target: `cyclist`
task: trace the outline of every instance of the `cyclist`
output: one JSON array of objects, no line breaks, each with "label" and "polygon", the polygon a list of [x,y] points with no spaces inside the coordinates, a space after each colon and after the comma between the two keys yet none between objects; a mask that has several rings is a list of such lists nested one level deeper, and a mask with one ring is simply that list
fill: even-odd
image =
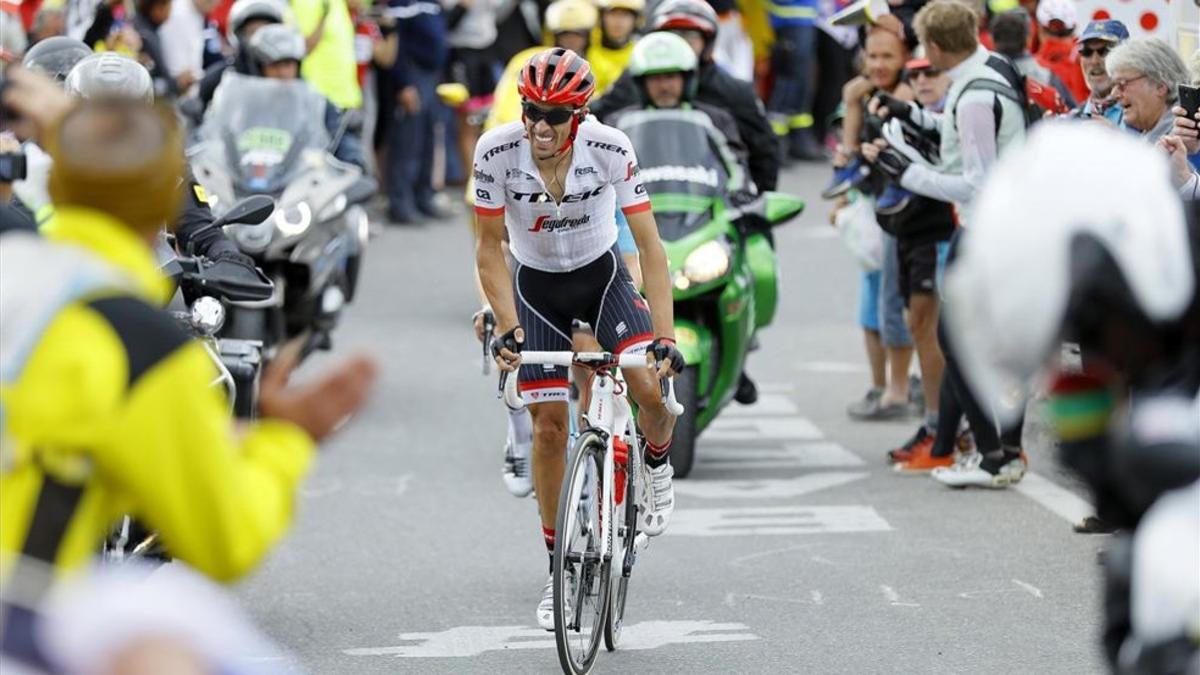
[{"label": "cyclist", "polygon": [[[662,403],[657,380],[681,371],[685,363],[673,340],[673,306],[666,259],[645,189],[638,178],[637,159],[625,134],[585,118],[595,86],[588,62],[569,49],[553,48],[537,53],[519,73],[517,87],[523,101],[523,119],[485,132],[476,149],[474,171],[481,177],[474,197],[479,229],[476,269],[496,315],[498,336],[493,348],[500,369],[511,372],[519,367],[521,349],[560,351],[571,349],[572,319],[587,320],[603,348],[614,353],[647,352],[647,359],[662,362],[658,372],[627,370],[626,384],[639,409],[638,423],[646,441],[650,493],[638,522],[649,536],[664,532],[674,507],[671,467],[668,454],[674,420]],[[552,556],[568,425],[568,385],[566,368],[522,367],[520,388],[528,402],[533,422],[533,470],[545,543]],[[641,265],[650,305],[638,294],[616,249],[615,205],[624,210],[641,254]],[[546,582],[537,610],[538,624],[553,631],[553,577]],[[502,247],[507,232],[516,266],[511,276]]]},{"label": "cyclist", "polygon": [[[510,60],[495,90],[492,107],[484,124],[484,130],[521,119],[521,98],[517,90],[517,81],[520,70],[533,56],[550,46],[570,49],[578,53],[588,52],[589,58],[594,51],[603,59],[612,60],[617,53],[607,54],[605,48],[593,44],[591,35],[596,29],[600,17],[595,6],[586,0],[557,0],[546,9],[545,28],[552,43],[523,50]],[[504,452],[503,478],[508,491],[516,497],[527,497],[533,489],[529,458],[532,441],[532,426],[527,409],[510,411],[509,426]],[[642,287],[637,246],[621,211],[617,209],[618,247],[636,286]],[[474,316],[474,325],[479,340],[486,339],[483,333],[484,317],[492,314],[486,296],[479,286],[480,299],[483,306]],[[597,348],[595,340],[584,331],[576,331],[575,350],[588,351]],[[631,0],[617,0],[605,13],[608,24],[621,23],[618,17],[625,13],[620,4]],[[476,175],[469,179],[466,197],[473,206]],[[605,85],[595,73],[597,92]],[[614,77],[619,75],[624,66],[615,70]]]}]

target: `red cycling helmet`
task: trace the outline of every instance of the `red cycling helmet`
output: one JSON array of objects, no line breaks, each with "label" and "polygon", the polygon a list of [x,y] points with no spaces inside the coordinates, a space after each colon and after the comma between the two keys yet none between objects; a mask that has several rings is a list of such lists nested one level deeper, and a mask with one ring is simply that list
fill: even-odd
[{"label": "red cycling helmet", "polygon": [[553,106],[570,106],[577,109],[585,107],[595,90],[595,80],[588,62],[572,50],[558,47],[542,51],[532,56],[519,73],[518,90],[523,100],[534,103]]},{"label": "red cycling helmet", "polygon": [[711,40],[716,35],[718,26],[718,17],[710,5],[704,0],[666,0],[655,10],[650,19],[650,27],[652,31],[667,30],[695,30],[704,34],[707,40]]}]

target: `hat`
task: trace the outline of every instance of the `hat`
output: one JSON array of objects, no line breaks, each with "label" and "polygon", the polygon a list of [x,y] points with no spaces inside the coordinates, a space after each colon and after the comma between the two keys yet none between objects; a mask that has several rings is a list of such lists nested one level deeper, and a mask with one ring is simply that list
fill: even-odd
[{"label": "hat", "polygon": [[[1036,18],[1039,24],[1052,30],[1073,31],[1077,24],[1077,15],[1074,0],[1040,0],[1036,12]],[[1059,23],[1056,27],[1055,22]]]},{"label": "hat", "polygon": [[1079,38],[1080,42],[1095,39],[1103,40],[1115,43],[1119,43],[1129,38],[1129,31],[1121,21],[1113,19],[1092,21],[1087,24]]},{"label": "hat", "polygon": [[919,57],[908,60],[905,64],[905,70],[912,71],[931,68],[932,66],[931,62],[926,58]]}]

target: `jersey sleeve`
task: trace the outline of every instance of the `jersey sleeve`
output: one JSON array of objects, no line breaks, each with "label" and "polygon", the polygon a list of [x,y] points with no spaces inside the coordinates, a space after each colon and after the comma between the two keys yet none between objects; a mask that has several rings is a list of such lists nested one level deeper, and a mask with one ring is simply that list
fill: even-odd
[{"label": "jersey sleeve", "polygon": [[475,213],[481,216],[496,216],[504,214],[504,202],[503,181],[506,174],[499,158],[503,153],[497,149],[502,143],[495,135],[485,134],[476,145],[473,170],[474,186],[473,196]]},{"label": "jersey sleeve", "polygon": [[638,162],[632,145],[625,132],[613,129],[615,143],[625,151],[613,154],[610,166],[610,174],[616,195],[616,204],[626,216],[651,209],[649,196],[641,180]]}]

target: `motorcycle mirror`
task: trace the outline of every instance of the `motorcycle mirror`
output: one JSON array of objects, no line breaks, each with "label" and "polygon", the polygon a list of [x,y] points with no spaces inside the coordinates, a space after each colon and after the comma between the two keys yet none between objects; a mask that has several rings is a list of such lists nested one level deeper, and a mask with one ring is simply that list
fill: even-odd
[{"label": "motorcycle mirror", "polygon": [[769,191],[765,193],[765,218],[772,226],[782,224],[801,214],[805,207],[805,202],[801,199],[785,193]]},{"label": "motorcycle mirror", "polygon": [[256,225],[265,221],[275,211],[275,204],[274,199],[266,195],[252,195],[238,202],[211,225],[215,227],[222,227],[229,224],[239,224]]}]

